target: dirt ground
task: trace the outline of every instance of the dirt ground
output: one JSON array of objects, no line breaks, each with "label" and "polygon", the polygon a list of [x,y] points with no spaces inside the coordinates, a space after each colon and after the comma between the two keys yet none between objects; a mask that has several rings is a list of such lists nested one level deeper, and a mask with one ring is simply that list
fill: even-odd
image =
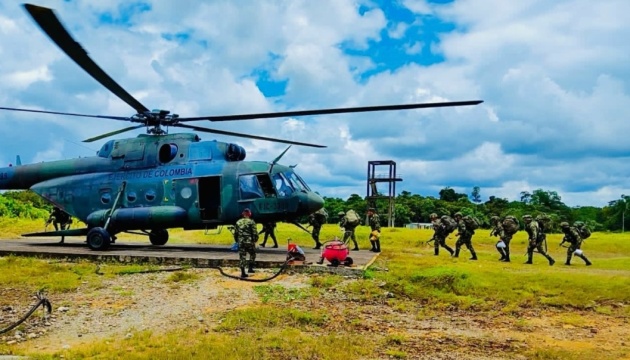
[{"label": "dirt ground", "polygon": [[[466,311],[448,311],[444,313],[423,313],[421,305],[407,304],[393,309],[386,296],[379,300],[359,303],[335,291],[329,291],[321,298],[296,303],[291,306],[332,311],[332,318],[345,318],[345,325],[330,323],[326,331],[351,331],[378,337],[397,334],[405,338],[400,347],[412,359],[527,359],[522,354],[533,346],[572,350],[579,349],[596,349],[603,354],[630,345],[630,327],[627,319],[589,312],[569,314],[555,310],[535,311],[516,317],[508,314],[477,313]],[[232,280],[221,276],[217,271],[206,269],[190,269],[186,271],[195,277],[192,281],[175,282],[168,280],[172,273],[166,272],[126,275],[104,280],[104,286],[96,290],[80,288],[73,292],[48,296],[54,308],[52,316],[43,320],[41,309],[19,330],[0,335],[2,343],[48,352],[71,348],[98,339],[133,336],[133,331],[149,329],[155,333],[165,332],[179,327],[211,329],[216,325],[221,314],[236,308],[258,304],[262,301],[253,289],[256,284]],[[25,314],[36,300],[33,295],[14,289],[0,289],[0,329]],[[302,274],[282,275],[274,280],[273,284],[291,288],[308,287],[308,275]],[[384,351],[380,357],[390,358]]]}]

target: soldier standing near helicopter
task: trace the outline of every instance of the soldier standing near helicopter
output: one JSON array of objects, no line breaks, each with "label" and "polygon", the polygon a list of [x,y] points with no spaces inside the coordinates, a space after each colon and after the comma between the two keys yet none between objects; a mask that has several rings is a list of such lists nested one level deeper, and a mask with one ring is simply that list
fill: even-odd
[{"label": "soldier standing near helicopter", "polygon": [[278,248],[278,245],[277,240],[275,234],[276,223],[274,222],[265,222],[267,223],[263,223],[263,227],[259,235],[263,233],[265,234],[263,242],[261,243],[261,247],[265,247],[268,238],[269,236],[273,240],[274,244],[273,248]]},{"label": "soldier standing near helicopter", "polygon": [[381,252],[380,245],[380,238],[381,228],[379,216],[376,212],[375,208],[369,208],[367,213],[371,230],[369,239],[371,243],[372,247],[370,251],[374,252],[379,253]]},{"label": "soldier standing near helicopter", "polygon": [[[69,229],[72,222],[72,219],[70,215],[56,206],[54,206],[51,212],[49,217],[46,222],[46,226],[52,223],[56,231]],[[62,236],[60,243],[64,244],[65,237],[66,236]]]},{"label": "soldier standing near helicopter", "polygon": [[[239,264],[241,271],[241,277],[245,278],[249,276],[245,271],[246,265],[248,268],[248,273],[254,273],[254,265],[256,257],[255,247],[258,240],[258,234],[256,224],[253,219],[251,219],[252,214],[250,209],[247,208],[242,211],[242,218],[236,222],[235,231],[235,236],[238,243],[239,259]],[[249,261],[247,261],[247,256],[249,253]]]}]

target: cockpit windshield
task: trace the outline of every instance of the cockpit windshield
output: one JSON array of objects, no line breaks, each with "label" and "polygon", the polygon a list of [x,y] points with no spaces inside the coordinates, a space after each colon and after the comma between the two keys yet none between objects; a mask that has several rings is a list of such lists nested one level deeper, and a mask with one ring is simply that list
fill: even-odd
[{"label": "cockpit windshield", "polygon": [[310,191],[310,190],[306,184],[296,173],[292,172],[286,172],[285,174],[288,179],[293,186],[295,188],[304,191]]},{"label": "cockpit windshield", "polygon": [[291,184],[287,178],[281,173],[273,174],[273,180],[276,191],[279,197],[287,197],[291,195],[295,190],[295,189]]}]

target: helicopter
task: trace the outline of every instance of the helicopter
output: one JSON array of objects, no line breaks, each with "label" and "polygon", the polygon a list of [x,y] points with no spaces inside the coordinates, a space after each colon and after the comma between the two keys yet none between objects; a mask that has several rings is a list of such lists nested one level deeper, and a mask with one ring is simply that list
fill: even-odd
[{"label": "helicopter", "polygon": [[[29,233],[22,236],[85,236],[87,244],[92,250],[106,251],[122,231],[147,235],[151,244],[159,246],[168,243],[168,229],[179,228],[186,230],[214,229],[222,225],[233,225],[246,207],[259,222],[284,221],[298,225],[297,219],[321,209],[325,202],[295,171],[293,166],[286,166],[278,163],[291,145],[325,148],[321,145],[208,128],[189,124],[198,121],[214,122],[349,113],[476,105],[482,100],[340,108],[217,116],[182,117],[167,110],[150,110],[126,91],[89,57],[87,53],[66,29],[52,9],[25,3],[24,8],[40,28],[61,50],[94,79],[135,110],[135,114],[129,117],[84,114],[6,107],[2,110],[125,121],[134,125],[87,139],[83,142],[92,142],[144,127],[147,133],[133,138],[106,141],[95,156],[30,164],[16,162],[15,166],[0,168],[0,190],[31,190],[54,205],[85,223],[85,228]],[[239,144],[216,141],[204,141],[195,133],[168,133],[168,128],[181,128],[200,132],[284,143],[290,146],[271,162],[245,160],[247,151]]]}]

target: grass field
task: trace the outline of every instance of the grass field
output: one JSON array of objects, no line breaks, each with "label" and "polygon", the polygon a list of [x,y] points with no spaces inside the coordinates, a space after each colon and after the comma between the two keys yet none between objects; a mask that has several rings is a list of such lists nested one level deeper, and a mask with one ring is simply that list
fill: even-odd
[{"label": "grass field", "polygon": [[[267,283],[253,287],[259,299],[255,304],[217,315],[212,328],[201,330],[184,326],[166,334],[151,330],[139,331],[129,338],[107,338],[67,350],[39,352],[24,345],[7,345],[0,342],[0,353],[26,354],[35,358],[89,358],[170,359],[207,358],[238,359],[459,358],[612,359],[629,358],[630,330],[630,235],[595,233],[583,246],[583,250],[594,265],[587,268],[580,259],[573,259],[573,266],[563,266],[567,250],[558,246],[562,235],[548,234],[549,252],[558,262],[551,268],[542,256],[535,254],[534,265],[525,265],[526,234],[520,231],[512,242],[512,263],[501,263],[488,230],[479,230],[472,240],[480,260],[471,262],[465,248],[459,259],[453,259],[443,250],[439,256],[433,256],[433,247],[423,243],[433,235],[430,230],[384,229],[382,236],[382,255],[361,279],[348,279],[333,275],[314,275],[305,280],[308,286],[295,289]],[[94,274],[95,265],[90,263],[63,264],[34,259],[0,258],[0,288],[18,288],[26,292],[44,288],[53,293],[73,292],[78,286],[98,288],[104,279]],[[172,230],[170,243],[214,243],[229,244],[233,241],[227,229],[216,235]],[[0,220],[0,231],[7,238],[23,232],[43,230],[39,222]],[[277,235],[282,244],[289,237],[304,246],[312,246],[310,235],[290,225],[279,224]],[[105,278],[116,278],[134,270],[123,265],[107,267]],[[362,250],[369,248],[368,227],[359,227],[357,233]],[[341,234],[336,226],[328,225],[322,231],[322,238],[330,239]],[[148,241],[143,237],[122,235],[119,241]],[[453,235],[447,242],[453,247]],[[200,281],[193,276],[188,282]]]}]

